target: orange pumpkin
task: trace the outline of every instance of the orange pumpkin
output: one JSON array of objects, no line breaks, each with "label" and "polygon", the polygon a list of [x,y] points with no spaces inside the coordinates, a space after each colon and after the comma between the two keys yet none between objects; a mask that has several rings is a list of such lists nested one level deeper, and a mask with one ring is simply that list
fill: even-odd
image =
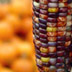
[{"label": "orange pumpkin", "polygon": [[14,36],[11,40],[12,44],[16,44],[14,45],[21,43],[22,41],[22,39],[20,37],[16,36]]},{"label": "orange pumpkin", "polygon": [[0,44],[2,44],[2,40],[0,40]]},{"label": "orange pumpkin", "polygon": [[21,23],[20,25],[21,21],[20,23],[20,19],[17,15],[9,14],[8,14],[5,19],[13,28],[15,32],[18,32],[20,29]]},{"label": "orange pumpkin", "polygon": [[29,59],[24,59],[20,58],[20,59],[15,60],[11,66],[12,70],[14,70],[16,72],[34,72],[33,64],[32,61],[28,60]]},{"label": "orange pumpkin", "polygon": [[0,72],[15,72],[11,70],[12,69],[6,68],[2,68],[1,67]]},{"label": "orange pumpkin", "polygon": [[33,44],[33,35],[32,30],[28,32],[26,36],[26,40]]},{"label": "orange pumpkin", "polygon": [[34,49],[34,48],[33,44],[23,40],[20,38],[16,36],[14,37],[13,37],[11,41],[12,41],[12,43],[15,47],[18,53],[18,55],[23,57],[32,59],[33,55],[35,54]]},{"label": "orange pumpkin", "polygon": [[27,17],[23,19],[22,22],[21,29],[23,34],[27,34],[28,32],[32,31],[32,18],[31,17]]},{"label": "orange pumpkin", "polygon": [[2,64],[0,62],[0,69],[3,68]]},{"label": "orange pumpkin", "polygon": [[32,6],[31,1],[33,0],[12,0],[12,2],[9,7],[9,12],[12,13],[23,16],[23,15],[26,16],[24,15],[28,16],[26,15],[31,15],[32,11]]},{"label": "orange pumpkin", "polygon": [[7,22],[3,21],[1,21],[0,24],[0,39],[5,40],[7,40],[13,37],[13,29]]},{"label": "orange pumpkin", "polygon": [[3,19],[8,13],[8,4],[0,4],[0,19]]},{"label": "orange pumpkin", "polygon": [[16,46],[12,46],[14,45],[8,42],[4,42],[4,43],[0,45],[0,61],[3,65],[7,65],[11,64],[11,62],[15,60],[17,56],[17,51],[15,47]]},{"label": "orange pumpkin", "polygon": [[22,42],[14,43],[18,52],[19,55],[24,57],[27,58],[32,58],[32,57],[34,54],[34,49],[30,43],[23,41]]}]

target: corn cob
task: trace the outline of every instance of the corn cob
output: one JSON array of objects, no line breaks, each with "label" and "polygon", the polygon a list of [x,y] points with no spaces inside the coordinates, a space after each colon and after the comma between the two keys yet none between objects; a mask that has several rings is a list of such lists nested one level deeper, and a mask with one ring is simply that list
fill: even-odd
[{"label": "corn cob", "polygon": [[72,17],[68,15],[68,1],[66,0],[34,0],[33,3],[33,27],[34,41],[36,53],[36,60],[38,68],[40,72],[68,72],[68,71],[70,72],[71,67],[70,64],[69,53],[68,49],[69,51],[69,46],[71,42],[70,38],[71,40],[70,34],[71,36],[71,29],[68,23],[66,22],[70,21],[70,17]]}]

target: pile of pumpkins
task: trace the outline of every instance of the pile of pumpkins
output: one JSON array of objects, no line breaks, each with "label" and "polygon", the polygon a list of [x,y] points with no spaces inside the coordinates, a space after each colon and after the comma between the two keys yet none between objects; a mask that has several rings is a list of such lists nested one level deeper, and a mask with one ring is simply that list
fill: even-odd
[{"label": "pile of pumpkins", "polygon": [[38,72],[37,69],[35,61],[35,54],[33,42],[32,33],[32,0],[11,0],[10,3],[3,3],[1,4],[0,2],[0,72]]}]

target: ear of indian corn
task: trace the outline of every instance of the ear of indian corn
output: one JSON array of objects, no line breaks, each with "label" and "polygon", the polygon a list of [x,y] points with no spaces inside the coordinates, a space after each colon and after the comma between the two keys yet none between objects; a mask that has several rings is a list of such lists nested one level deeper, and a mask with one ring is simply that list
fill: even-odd
[{"label": "ear of indian corn", "polygon": [[71,17],[72,16],[68,13],[71,13],[67,11],[69,10],[68,4],[68,0],[33,0],[33,34],[35,47],[36,53],[36,60],[38,68],[40,72],[67,72],[71,70],[70,61],[69,55],[71,42],[71,20],[72,22]]}]

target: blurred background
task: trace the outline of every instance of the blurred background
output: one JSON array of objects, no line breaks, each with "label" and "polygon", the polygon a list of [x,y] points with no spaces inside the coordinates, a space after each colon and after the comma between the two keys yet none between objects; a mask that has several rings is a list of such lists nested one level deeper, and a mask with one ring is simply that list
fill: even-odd
[{"label": "blurred background", "polygon": [[0,72],[38,72],[37,69],[35,61],[35,55],[33,42],[32,33],[32,0],[0,0]]}]

